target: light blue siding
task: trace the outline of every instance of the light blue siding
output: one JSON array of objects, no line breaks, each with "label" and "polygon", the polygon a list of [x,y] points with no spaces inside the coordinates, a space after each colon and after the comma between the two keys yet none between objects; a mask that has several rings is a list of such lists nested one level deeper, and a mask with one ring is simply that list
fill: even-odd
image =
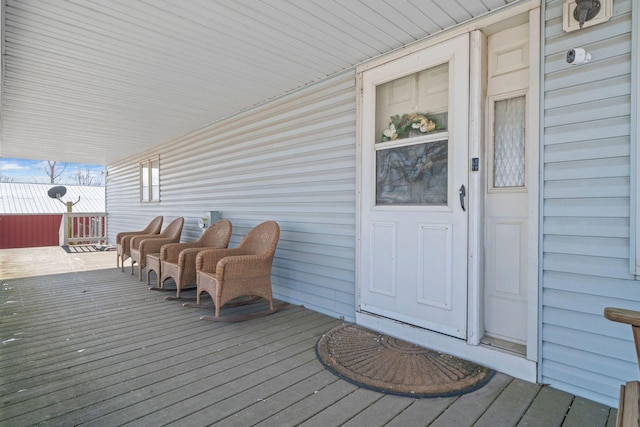
[{"label": "light blue siding", "polygon": [[[562,29],[562,0],[546,1],[544,29],[543,140],[542,235],[542,312],[540,382],[616,407],[620,383],[640,377],[630,327],[610,322],[603,317],[604,308],[610,306],[640,309],[640,285],[630,274],[631,191],[635,188],[631,184],[631,61],[632,1],[614,0],[614,16],[606,23],[566,34]],[[593,55],[592,62],[579,66],[568,65],[564,58],[566,50],[581,46]]]},{"label": "light blue siding", "polygon": [[[137,229],[154,215],[165,215],[165,222],[180,215],[186,218],[182,241],[194,240],[200,235],[196,219],[206,211],[218,211],[233,224],[232,248],[255,225],[265,220],[275,220],[281,225],[281,237],[274,262],[273,285],[276,298],[299,304],[329,315],[355,321],[355,153],[356,105],[355,72],[350,71],[215,124],[203,128],[161,145],[157,149],[110,166],[107,199],[111,242],[119,229]],[[138,161],[152,155],[160,155],[161,203],[139,204]]]}]

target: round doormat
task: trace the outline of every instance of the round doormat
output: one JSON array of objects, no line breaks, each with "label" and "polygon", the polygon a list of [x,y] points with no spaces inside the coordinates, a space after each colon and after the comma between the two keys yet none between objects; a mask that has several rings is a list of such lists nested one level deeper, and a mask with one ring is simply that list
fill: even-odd
[{"label": "round doormat", "polygon": [[319,339],[316,346],[316,352],[323,365],[338,376],[359,386],[389,394],[414,397],[441,397],[461,395],[476,390],[484,385],[491,379],[495,371],[455,357],[428,349],[351,324],[343,324],[331,330]]}]

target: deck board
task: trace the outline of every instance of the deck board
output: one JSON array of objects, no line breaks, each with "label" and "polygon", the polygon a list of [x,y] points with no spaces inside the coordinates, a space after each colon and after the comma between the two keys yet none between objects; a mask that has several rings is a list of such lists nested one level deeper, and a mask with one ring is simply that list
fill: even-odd
[{"label": "deck board", "polygon": [[433,427],[466,426],[472,426],[482,415],[514,378],[500,373],[497,373],[488,384],[475,392],[463,395],[456,399],[432,424]]},{"label": "deck board", "polygon": [[300,424],[300,426],[307,427],[324,427],[334,425],[342,425],[368,407],[384,397],[382,394],[361,388],[358,388],[335,403],[334,403]]},{"label": "deck board", "polygon": [[[341,380],[334,376],[334,381],[308,395],[284,409],[273,413],[267,418],[255,425],[262,427],[296,426],[309,419],[325,409],[331,407],[342,399],[352,394],[358,387],[345,381]],[[328,371],[327,374],[332,375]]]},{"label": "deck board", "polygon": [[[148,363],[142,360],[123,374],[128,378],[122,383],[122,372],[115,374],[113,380],[114,384],[110,390],[101,389],[100,394],[110,398],[88,408],[67,415],[70,419],[84,421],[87,414],[90,418],[94,412],[111,414],[105,417],[105,425],[117,425],[125,419],[137,419],[155,410],[161,414],[173,405],[184,406],[184,400],[210,389],[237,379],[239,376],[251,374],[268,362],[269,356],[277,360],[296,350],[294,346],[284,347],[288,352],[282,350],[264,355],[256,350],[269,347],[271,337],[275,339],[298,332],[293,328],[286,328],[286,322],[273,325],[270,330],[279,329],[277,334],[269,333],[270,329],[261,328],[256,332],[265,334],[259,338],[252,339],[253,335],[245,335],[219,343],[213,342],[195,352],[178,353],[168,357]],[[306,335],[308,330],[296,335],[291,335],[279,342],[283,345],[300,343],[300,335]],[[149,365],[150,372],[143,377],[138,375],[145,370],[144,364]],[[203,405],[211,404],[209,400],[199,396]],[[326,319],[321,319],[321,329],[326,329]],[[312,326],[312,323],[305,323],[296,329]],[[216,370],[212,373],[210,364],[215,364]],[[177,413],[175,408],[171,408],[172,416]]]},{"label": "deck board", "polygon": [[342,425],[346,427],[357,427],[375,425],[379,424],[384,425],[393,419],[398,414],[405,410],[412,403],[411,399],[390,395],[386,395],[362,411]]},{"label": "deck board", "polygon": [[522,427],[536,425],[536,423],[545,425],[549,427],[560,427],[562,424],[573,400],[573,396],[559,391],[549,387],[542,387],[535,400],[519,422],[517,427]]},{"label": "deck board", "polygon": [[529,407],[540,389],[538,385],[526,382],[515,378],[499,395],[498,397],[474,425],[478,427],[493,427],[497,425],[515,425],[520,419]]},{"label": "deck board", "polygon": [[275,425],[279,426],[286,425],[295,425],[293,417],[285,415],[287,411],[294,412],[290,410],[292,406],[316,395],[322,390],[338,381],[343,382],[337,379],[334,375],[323,368],[321,364],[316,361],[312,363],[307,373],[312,375],[302,378],[297,382],[285,388],[278,388],[270,391],[274,394],[265,393],[265,397],[244,408],[232,416],[226,418],[218,423],[221,426],[233,426],[237,425],[237,419],[251,419],[253,423],[257,424],[268,425],[267,419],[272,418],[271,422]]},{"label": "deck board", "polygon": [[448,397],[444,398],[422,399],[415,400],[403,411],[397,414],[385,427],[403,427],[425,425],[429,425],[445,411],[457,398],[455,397]]},{"label": "deck board", "polygon": [[[458,397],[419,399],[386,395],[361,388],[334,376],[317,360],[314,347],[320,336],[339,324],[339,320],[293,305],[273,315],[240,323],[209,322],[198,319],[212,311],[184,308],[181,302],[163,300],[170,292],[148,291],[146,283],[114,267],[115,253],[58,253],[55,249],[43,248],[41,265],[21,266],[20,256],[29,261],[41,248],[26,251],[0,250],[0,342],[0,426],[20,426],[33,424],[111,426],[121,425],[314,426],[475,426],[614,427],[616,410],[544,386],[528,383],[498,372],[484,388]],[[239,314],[261,309],[263,302],[224,310]]]},{"label": "deck board", "polygon": [[610,414],[609,408],[603,405],[578,397],[576,397],[573,401],[570,409],[563,424],[563,427],[578,427],[591,424],[589,423],[596,425],[606,425]]}]

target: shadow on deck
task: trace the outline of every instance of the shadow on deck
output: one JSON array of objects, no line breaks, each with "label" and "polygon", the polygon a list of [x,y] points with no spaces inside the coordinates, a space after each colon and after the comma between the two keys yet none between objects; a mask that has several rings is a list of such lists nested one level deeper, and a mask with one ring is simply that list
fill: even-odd
[{"label": "shadow on deck", "polygon": [[124,273],[115,268],[115,252],[66,253],[62,248],[32,248],[28,250],[0,250],[0,355],[1,377],[0,425],[20,426],[44,423],[54,425],[181,425],[278,426],[293,425],[326,426],[518,426],[614,426],[616,410],[546,387],[532,384],[498,373],[485,387],[470,394],[452,398],[416,399],[386,395],[360,388],[335,377],[317,361],[314,350],[317,339],[341,321],[293,305],[271,316],[240,323],[212,323],[199,320],[202,310],[184,308],[180,302],[164,301],[165,293],[150,291],[125,269]]}]

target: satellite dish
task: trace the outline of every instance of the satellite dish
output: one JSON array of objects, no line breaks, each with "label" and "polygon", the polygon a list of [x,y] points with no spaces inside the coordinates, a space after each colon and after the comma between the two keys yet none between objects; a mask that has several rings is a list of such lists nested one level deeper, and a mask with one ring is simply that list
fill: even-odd
[{"label": "satellite dish", "polygon": [[60,199],[65,195],[67,191],[66,187],[62,186],[57,186],[50,188],[48,191],[48,196],[51,198],[56,199]]}]

